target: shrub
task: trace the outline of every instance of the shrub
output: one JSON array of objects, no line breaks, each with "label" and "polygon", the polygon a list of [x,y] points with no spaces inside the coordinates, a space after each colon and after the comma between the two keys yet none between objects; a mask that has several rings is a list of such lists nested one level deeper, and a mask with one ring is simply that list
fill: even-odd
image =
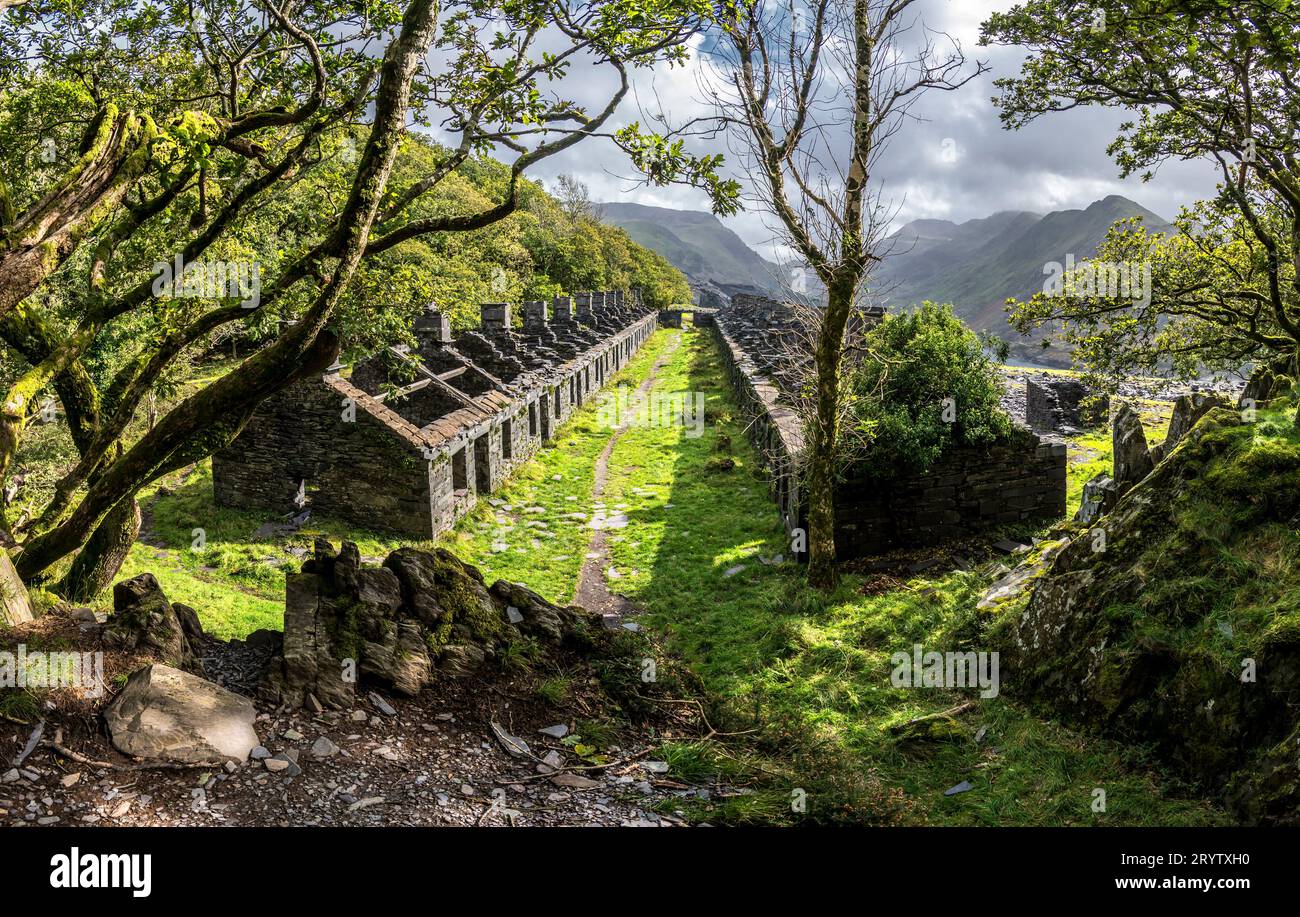
[{"label": "shrub", "polygon": [[843,461],[854,464],[857,476],[884,478],[925,472],[953,446],[986,446],[1008,438],[1012,432],[1011,421],[999,405],[1003,387],[997,368],[980,338],[954,315],[950,306],[927,302],[913,312],[886,316],[862,340],[864,353],[847,367],[845,390],[849,400]]}]

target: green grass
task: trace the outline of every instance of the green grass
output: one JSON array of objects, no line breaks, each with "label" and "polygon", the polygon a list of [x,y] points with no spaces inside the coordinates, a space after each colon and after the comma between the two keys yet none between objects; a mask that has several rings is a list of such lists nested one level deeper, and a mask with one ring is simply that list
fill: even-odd
[{"label": "green grass", "polygon": [[[255,629],[282,629],[286,571],[296,571],[310,551],[315,536],[355,541],[363,555],[380,558],[403,543],[399,539],[363,531],[329,518],[314,518],[291,537],[262,540],[253,536],[264,523],[279,520],[265,512],[218,507],[213,503],[210,461],[206,461],[161,479],[139,496],[150,538],[157,546],[136,541],[116,580],[120,581],[146,571],[155,574],[169,599],[194,606],[206,631],[223,639],[243,638]],[[111,604],[111,593],[100,597],[100,605]],[[197,541],[196,531],[202,529],[202,542]]]},{"label": "green grass", "polygon": [[[1113,445],[1109,426],[1102,426],[1068,438],[1067,499],[1067,518],[1072,518],[1079,508],[1084,484],[1098,474],[1111,474],[1113,464]],[[1137,403],[1149,446],[1153,446],[1164,441],[1172,411],[1172,405],[1167,402],[1142,400]]]}]

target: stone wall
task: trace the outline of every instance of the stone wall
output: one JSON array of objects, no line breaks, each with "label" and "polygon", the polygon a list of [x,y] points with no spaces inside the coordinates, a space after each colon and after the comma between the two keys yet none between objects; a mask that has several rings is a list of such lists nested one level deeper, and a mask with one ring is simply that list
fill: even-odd
[{"label": "stone wall", "polygon": [[430,511],[430,477],[436,470],[422,457],[420,431],[377,403],[372,410],[349,410],[347,399],[364,393],[315,380],[296,383],[264,402],[231,444],[213,456],[214,497],[218,505],[269,509],[288,514],[300,509],[295,502],[301,487],[311,510],[347,519],[384,518],[386,529],[415,537],[428,537]]},{"label": "stone wall", "polygon": [[[419,347],[412,351],[398,347],[360,362],[349,375],[343,370],[303,380],[265,401],[233,443],[213,456],[214,493],[218,505],[271,510],[289,516],[305,509],[340,518],[365,528],[427,540],[446,530],[472,508],[479,496],[496,491],[514,470],[557,433],[562,424],[634,355],[656,328],[656,314],[641,307],[639,298],[599,294],[603,306],[584,299],[584,314],[597,328],[570,317],[555,325],[533,309],[531,335],[516,335],[509,305],[484,306],[482,329],[453,337],[442,314],[434,307],[414,325]],[[546,358],[538,360],[534,340],[545,343]]]},{"label": "stone wall", "polygon": [[1025,421],[1030,428],[1039,432],[1073,433],[1096,425],[1104,421],[1108,413],[1108,400],[1103,396],[1090,402],[1091,391],[1082,381],[1073,378],[1045,376],[1026,376]]},{"label": "stone wall", "polygon": [[797,462],[803,448],[803,425],[793,409],[779,402],[777,387],[772,380],[763,375],[741,344],[729,333],[727,324],[715,313],[707,326],[713,330],[750,440],[768,471],[770,490],[780,509],[787,533],[803,526],[803,503]]},{"label": "stone wall", "polygon": [[[879,483],[865,473],[850,476],[837,488],[837,553],[844,559],[977,534],[1007,523],[1058,518],[1065,514],[1066,449],[1063,444],[1041,440],[1029,430],[1017,428],[1008,442],[989,449],[956,449],[925,474]],[[714,331],[749,438],[769,473],[769,485],[793,544],[796,532],[806,529],[806,504],[800,467],[805,443],[802,421],[782,394],[782,381],[792,376],[787,353],[778,346],[756,353],[788,332],[792,319],[777,301],[758,297],[737,296],[706,325]],[[877,319],[880,313],[863,313],[862,327]]]},{"label": "stone wall", "polygon": [[836,548],[846,557],[876,554],[898,547],[908,547],[972,536],[1004,524],[1062,518],[1066,509],[1066,445],[1041,440],[1026,431],[1017,431],[1011,442],[988,448],[961,448],[953,450],[927,472],[882,485],[865,477],[844,481],[837,490]]}]

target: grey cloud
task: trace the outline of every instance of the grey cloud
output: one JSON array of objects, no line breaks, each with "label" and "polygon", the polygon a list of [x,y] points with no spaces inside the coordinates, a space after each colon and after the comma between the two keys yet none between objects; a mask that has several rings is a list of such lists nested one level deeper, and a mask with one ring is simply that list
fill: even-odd
[{"label": "grey cloud", "polygon": [[[896,223],[923,217],[963,221],[1010,209],[1041,211],[1083,207],[1108,194],[1123,194],[1168,219],[1182,206],[1213,194],[1216,172],[1206,163],[1166,162],[1151,182],[1119,178],[1118,169],[1104,151],[1129,113],[1110,109],[1085,109],[1051,115],[1014,132],[1002,129],[992,102],[994,78],[1016,73],[1023,55],[1017,48],[976,48],[978,26],[990,10],[1011,5],[1006,1],[987,3],[922,0],[918,5],[926,25],[957,37],[968,55],[989,62],[992,71],[952,93],[930,93],[913,110],[922,120],[906,123],[878,164],[873,176],[896,207]],[[638,185],[628,159],[608,140],[591,139],[542,164],[534,176],[550,183],[559,173],[572,173],[587,183],[595,200],[632,200],[662,206],[708,210],[708,199],[701,192],[683,187],[651,188]],[[665,109],[676,123],[708,112],[700,100],[697,78],[701,65],[697,59],[690,67],[633,72],[635,91],[617,111],[615,127],[644,118],[644,110]],[[752,211],[725,220],[742,238],[769,257],[783,252],[772,217]],[[613,85],[609,73],[575,71],[563,89],[566,94],[592,107],[603,104]],[[727,152],[721,142],[695,141],[690,144],[695,151]],[[950,140],[958,153],[955,162],[944,161],[944,141]]]}]

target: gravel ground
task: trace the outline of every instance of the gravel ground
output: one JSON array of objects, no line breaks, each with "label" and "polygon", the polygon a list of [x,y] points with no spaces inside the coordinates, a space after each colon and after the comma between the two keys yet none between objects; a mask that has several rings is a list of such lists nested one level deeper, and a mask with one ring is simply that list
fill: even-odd
[{"label": "gravel ground", "polygon": [[[511,703],[498,697],[498,713],[530,749],[530,755],[517,758],[506,751],[483,714],[482,699],[460,689],[436,699],[430,691],[413,701],[390,700],[397,714],[389,717],[368,704],[349,713],[260,713],[256,727],[270,758],[221,769],[128,771],[86,766],[42,746],[18,768],[0,773],[0,824],[170,826],[260,825],[553,826],[561,825],[670,826],[685,824],[672,805],[680,796],[717,792],[664,779],[665,764],[649,759],[652,743],[609,749],[612,766],[588,770],[561,742],[536,730],[567,724],[529,720],[510,725]],[[74,749],[92,759],[127,762],[94,735],[85,735]],[[26,741],[28,728],[5,724],[2,745],[6,765]]]},{"label": "gravel ground", "polygon": [[[98,713],[111,698],[92,700],[66,690],[51,692],[44,703],[43,741],[19,764],[34,725],[0,718],[0,826],[50,825],[195,826],[385,825],[430,826],[683,825],[681,803],[686,797],[715,798],[739,791],[714,785],[689,786],[666,777],[667,765],[652,756],[664,738],[691,736],[694,729],[683,719],[665,719],[650,726],[621,726],[600,767],[580,758],[564,742],[581,721],[604,718],[605,696],[578,667],[572,692],[561,707],[546,703],[537,696],[535,677],[525,674],[438,682],[413,699],[380,696],[363,687],[356,710],[316,712],[259,707],[256,729],[262,745],[246,763],[218,768],[144,769],[112,748]],[[200,651],[210,678],[249,696],[250,675],[264,660],[265,648],[208,640]],[[66,615],[49,615],[34,625],[42,645],[87,651],[98,648],[97,628]],[[149,660],[106,653],[106,674],[110,682]],[[52,748],[51,740],[86,760],[80,762]]]}]

